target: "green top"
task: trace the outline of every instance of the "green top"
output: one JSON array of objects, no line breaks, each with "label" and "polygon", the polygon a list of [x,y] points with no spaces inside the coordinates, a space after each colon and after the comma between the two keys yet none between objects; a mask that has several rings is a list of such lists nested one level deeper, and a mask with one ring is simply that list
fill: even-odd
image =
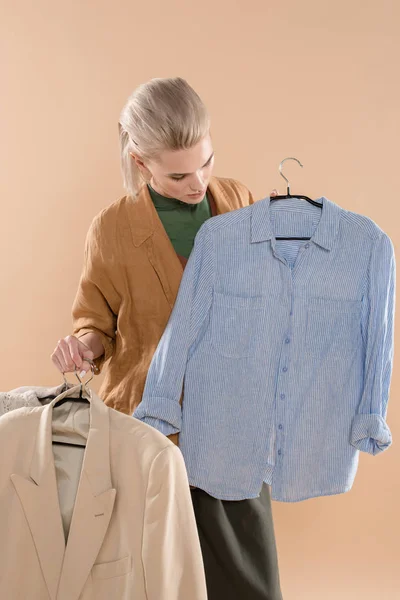
[{"label": "green top", "polygon": [[211,210],[207,196],[199,203],[194,205],[190,205],[175,199],[165,197],[161,195],[148,186],[152,201],[169,238],[177,254],[188,259],[194,244],[194,240],[198,231],[203,223],[212,216]]}]

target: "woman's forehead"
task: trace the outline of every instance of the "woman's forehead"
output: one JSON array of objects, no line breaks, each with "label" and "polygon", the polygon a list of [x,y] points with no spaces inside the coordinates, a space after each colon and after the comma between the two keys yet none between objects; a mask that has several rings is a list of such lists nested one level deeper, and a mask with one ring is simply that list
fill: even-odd
[{"label": "woman's forehead", "polygon": [[158,165],[166,174],[173,175],[180,175],[193,173],[206,166],[213,154],[213,148],[211,138],[208,136],[201,140],[198,144],[191,148],[183,150],[173,151],[168,150],[161,153],[157,161]]}]

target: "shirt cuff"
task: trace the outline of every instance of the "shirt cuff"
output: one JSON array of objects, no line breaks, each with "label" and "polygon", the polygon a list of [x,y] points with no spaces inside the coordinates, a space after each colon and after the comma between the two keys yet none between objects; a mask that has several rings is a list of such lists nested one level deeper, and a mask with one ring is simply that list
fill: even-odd
[{"label": "shirt cuff", "polygon": [[351,436],[351,444],[359,450],[374,455],[376,455],[386,450],[392,444],[392,438],[390,430],[382,416],[377,414],[357,414],[353,421]]},{"label": "shirt cuff", "polygon": [[[154,428],[164,435],[168,437],[169,436],[177,433],[177,429],[165,421],[151,417],[146,417],[139,420]],[[136,417],[135,413],[133,417]]]},{"label": "shirt cuff", "polygon": [[144,398],[135,411],[133,416],[138,419],[155,428],[166,436],[171,435],[175,433],[179,433],[181,429],[182,415],[180,403],[167,398],[158,397]]}]

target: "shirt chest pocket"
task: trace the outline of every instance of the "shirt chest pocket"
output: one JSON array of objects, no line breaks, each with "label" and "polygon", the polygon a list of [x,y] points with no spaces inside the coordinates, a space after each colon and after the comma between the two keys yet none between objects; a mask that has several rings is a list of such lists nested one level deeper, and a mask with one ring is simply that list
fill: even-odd
[{"label": "shirt chest pocket", "polygon": [[210,324],[210,328],[211,344],[220,355],[230,358],[244,358],[253,356],[256,351],[256,347],[257,325],[260,321],[260,316],[262,312],[262,297],[238,297],[215,293],[211,309]]},{"label": "shirt chest pocket", "polygon": [[353,352],[362,345],[361,328],[361,302],[356,301],[336,300],[317,298],[311,298],[308,302],[307,314],[306,347],[307,351],[322,358],[325,354],[332,354],[342,356]]}]

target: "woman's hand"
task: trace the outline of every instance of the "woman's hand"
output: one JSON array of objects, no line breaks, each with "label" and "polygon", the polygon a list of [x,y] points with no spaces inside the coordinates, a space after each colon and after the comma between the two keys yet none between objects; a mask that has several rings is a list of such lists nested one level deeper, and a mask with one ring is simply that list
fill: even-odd
[{"label": "woman's hand", "polygon": [[279,193],[276,189],[275,189],[270,193],[270,197],[274,197],[280,194]]},{"label": "woman's hand", "polygon": [[74,336],[70,335],[58,341],[57,345],[51,357],[52,361],[61,373],[73,372],[78,371],[82,377],[91,369],[91,364],[86,361],[91,361],[95,358],[92,350],[80,340]]}]

